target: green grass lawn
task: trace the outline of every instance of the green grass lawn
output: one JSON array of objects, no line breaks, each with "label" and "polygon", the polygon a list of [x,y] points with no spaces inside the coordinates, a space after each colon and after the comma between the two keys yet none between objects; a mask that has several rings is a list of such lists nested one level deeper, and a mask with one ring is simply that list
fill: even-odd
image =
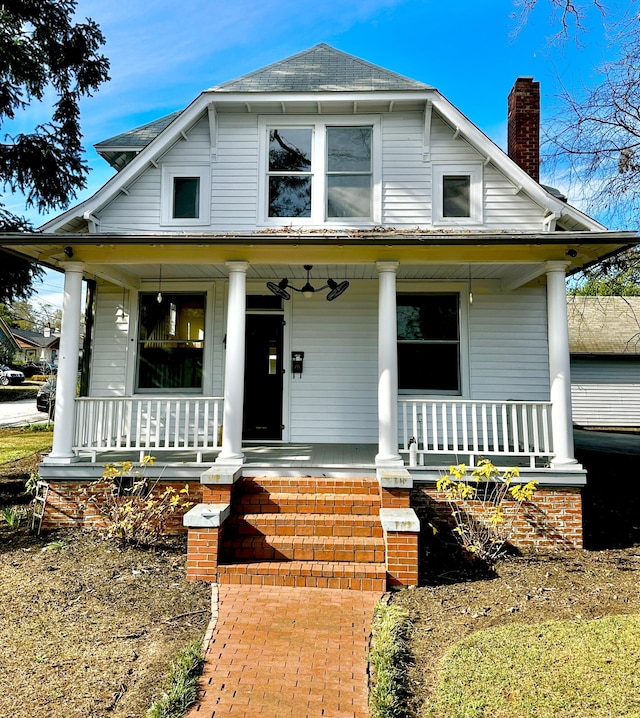
[{"label": "green grass lawn", "polygon": [[590,621],[557,621],[531,625],[513,624],[476,632],[452,647],[444,656],[440,667],[436,701],[429,705],[424,715],[430,718],[640,718],[640,615],[624,616],[612,616]]},{"label": "green grass lawn", "polygon": [[49,451],[52,445],[53,425],[39,425],[32,427],[8,428],[0,428],[0,464],[18,460],[29,456],[37,452]]}]

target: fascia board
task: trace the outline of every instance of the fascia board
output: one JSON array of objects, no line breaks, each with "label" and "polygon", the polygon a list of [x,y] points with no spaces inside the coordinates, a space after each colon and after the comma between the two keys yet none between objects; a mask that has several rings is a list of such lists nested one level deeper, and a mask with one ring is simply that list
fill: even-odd
[{"label": "fascia board", "polygon": [[489,158],[499,171],[517,187],[522,187],[523,191],[538,205],[560,215],[569,215],[582,222],[593,230],[603,231],[606,227],[582,212],[549,194],[532,178],[513,161],[510,157],[482,132],[464,115],[439,93],[434,93],[433,106],[444,119],[460,129],[461,134],[483,155]]},{"label": "fascia board", "polygon": [[351,102],[377,102],[384,101],[421,100],[425,101],[433,97],[434,90],[416,90],[388,91],[380,90],[365,92],[344,92],[340,91],[326,92],[281,92],[277,93],[269,92],[228,92],[211,90],[206,92],[212,101],[217,105],[228,103],[245,103],[251,105],[263,102],[278,103],[305,102],[319,102],[325,104]]},{"label": "fascia board", "polygon": [[124,168],[107,181],[92,197],[40,227],[41,231],[51,232],[61,228],[72,217],[82,218],[99,211],[103,207],[113,200],[117,193],[130,184],[146,169],[149,162],[163,155],[181,136],[181,132],[189,128],[206,108],[211,101],[210,93],[202,93],[171,123]]}]

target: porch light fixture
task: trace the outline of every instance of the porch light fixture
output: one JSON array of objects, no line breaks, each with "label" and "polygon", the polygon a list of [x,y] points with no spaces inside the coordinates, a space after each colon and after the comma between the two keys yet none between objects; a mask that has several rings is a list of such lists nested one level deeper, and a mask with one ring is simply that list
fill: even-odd
[{"label": "porch light fixture", "polygon": [[326,297],[327,301],[332,301],[343,294],[349,287],[349,281],[343,281],[339,283],[328,277],[327,283],[321,287],[315,289],[310,282],[310,272],[313,265],[304,265],[307,275],[306,282],[302,288],[297,288],[290,284],[288,278],[283,278],[279,283],[267,282],[267,288],[274,294],[284,300],[290,300],[291,296],[288,290],[292,290],[302,293],[305,298],[309,298],[313,297],[315,293],[329,288],[329,291]]},{"label": "porch light fixture", "polygon": [[160,304],[162,303],[162,265],[159,265],[159,290],[156,299],[157,303]]}]

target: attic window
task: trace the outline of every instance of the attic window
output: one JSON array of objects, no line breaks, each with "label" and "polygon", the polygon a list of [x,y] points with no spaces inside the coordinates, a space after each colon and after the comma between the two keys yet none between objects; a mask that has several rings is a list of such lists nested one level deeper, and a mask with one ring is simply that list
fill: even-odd
[{"label": "attic window", "polygon": [[461,225],[478,224],[482,222],[482,164],[472,164],[458,165],[433,165],[433,225]]},{"label": "attic window", "polygon": [[183,226],[206,225],[210,224],[210,165],[203,165],[178,166],[162,165],[162,189],[161,224],[171,226]]},{"label": "attic window", "polygon": [[199,218],[199,199],[200,181],[199,177],[174,177],[173,192],[173,205],[172,218]]},{"label": "attic window", "polygon": [[469,175],[444,175],[442,179],[443,184],[442,201],[442,217],[470,217],[471,210],[470,193],[471,181]]}]

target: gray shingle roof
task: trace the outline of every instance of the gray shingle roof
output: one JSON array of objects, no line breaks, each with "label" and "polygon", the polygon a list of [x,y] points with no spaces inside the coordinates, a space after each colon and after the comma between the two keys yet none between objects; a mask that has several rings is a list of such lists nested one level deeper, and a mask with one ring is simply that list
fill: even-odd
[{"label": "gray shingle roof", "polygon": [[[212,88],[211,92],[229,93],[236,92],[360,92],[422,90],[432,89],[430,86],[390,71],[321,43],[309,49],[278,62]],[[183,112],[177,111],[146,124],[100,142],[94,145],[98,153],[119,170],[131,161],[135,154],[149,144]]]},{"label": "gray shingle roof", "polygon": [[126,148],[124,147],[139,148],[143,148],[159,135],[168,125],[180,115],[182,111],[177,111],[146,124],[120,134],[96,144],[95,148],[99,151],[104,148],[111,147]]},{"label": "gray shingle roof", "polygon": [[395,73],[338,50],[322,42],[309,49],[273,64],[212,88],[213,92],[362,92],[433,89],[430,86]]},{"label": "gray shingle roof", "polygon": [[569,296],[568,301],[568,311],[570,348],[571,354],[597,354],[640,355],[640,297],[598,296]]}]

